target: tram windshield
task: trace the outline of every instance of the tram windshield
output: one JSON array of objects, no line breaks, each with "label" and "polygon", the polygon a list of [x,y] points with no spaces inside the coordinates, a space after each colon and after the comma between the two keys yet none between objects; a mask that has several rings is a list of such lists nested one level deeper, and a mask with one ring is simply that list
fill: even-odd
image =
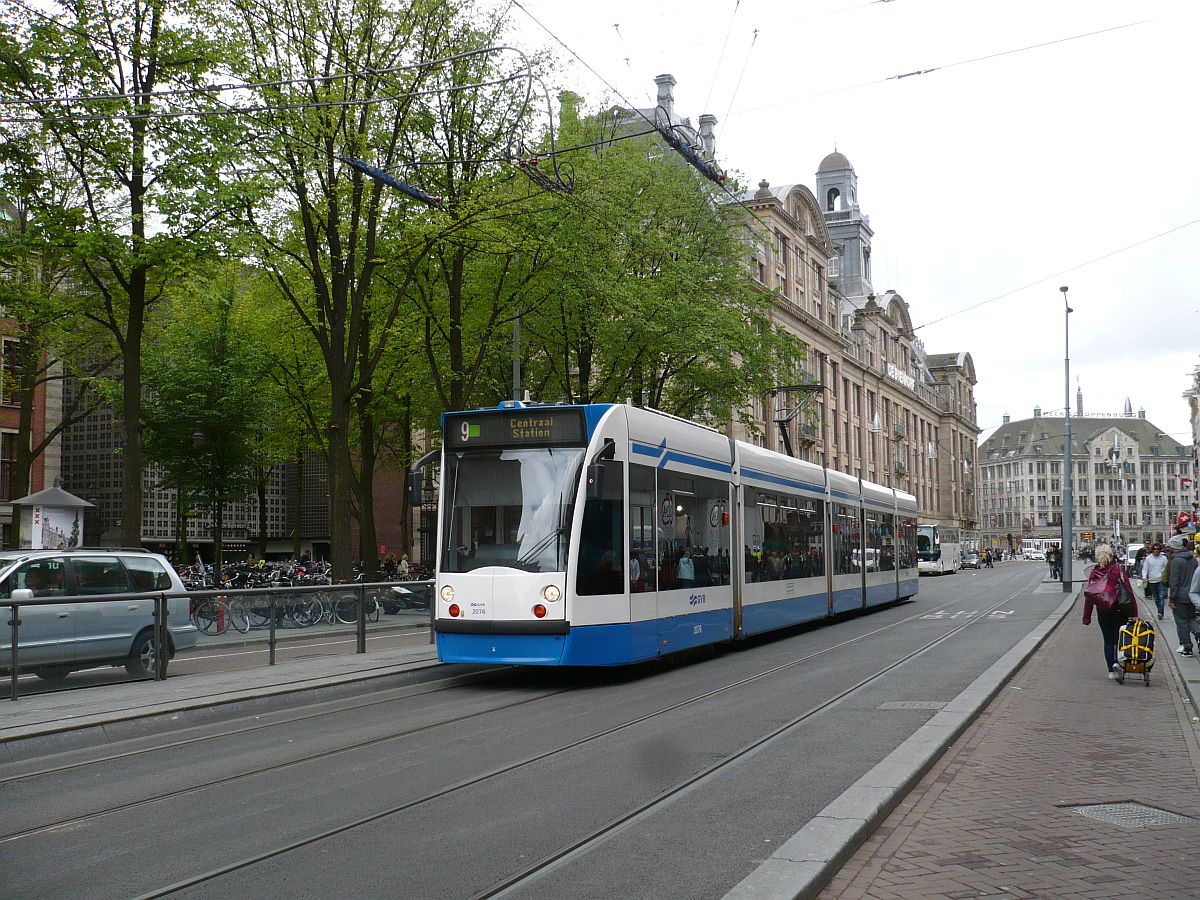
[{"label": "tram windshield", "polygon": [[485,566],[501,566],[531,572],[563,572],[566,568],[570,524],[584,450],[580,448],[549,448],[448,453],[443,489],[446,508],[441,570],[445,572],[465,572]]}]

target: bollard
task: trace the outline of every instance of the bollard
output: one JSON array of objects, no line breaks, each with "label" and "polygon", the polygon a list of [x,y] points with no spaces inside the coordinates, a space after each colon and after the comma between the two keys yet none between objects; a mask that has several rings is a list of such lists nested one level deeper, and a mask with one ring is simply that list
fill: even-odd
[{"label": "bollard", "polygon": [[355,585],[357,595],[357,644],[356,653],[363,654],[366,652],[366,588],[365,584]]},{"label": "bollard", "polygon": [[19,605],[14,604],[10,606],[11,612],[11,618],[8,623],[11,628],[10,667],[11,665],[11,700],[15,702],[18,698],[18,644],[20,619],[19,617]]},{"label": "bollard", "polygon": [[276,664],[276,630],[275,599],[273,594],[269,600],[268,610],[269,614],[269,665],[272,666]]}]

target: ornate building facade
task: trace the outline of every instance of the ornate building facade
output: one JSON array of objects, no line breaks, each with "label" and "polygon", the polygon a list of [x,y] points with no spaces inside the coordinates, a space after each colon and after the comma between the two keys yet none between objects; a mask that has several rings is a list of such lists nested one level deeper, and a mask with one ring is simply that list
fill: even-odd
[{"label": "ornate building facade", "polygon": [[[1194,449],[1175,440],[1147,420],[1143,409],[1135,415],[1128,400],[1123,414],[1084,414],[1081,393],[1076,394],[1076,411],[1071,414],[1072,441],[1072,542],[1075,547],[1106,539],[1120,544],[1165,540],[1180,511],[1191,511],[1194,495]],[[1023,538],[1057,539],[1062,537],[1064,420],[1061,409],[1048,416],[1035,407],[1032,418],[1012,422],[1006,414],[1003,424],[980,447],[982,538],[984,545],[1008,549],[1010,535],[1015,550]]]},{"label": "ornate building facade", "polygon": [[[892,290],[876,295],[871,282],[870,261],[872,230],[858,203],[857,175],[845,155],[835,151],[820,162],[816,194],[800,183],[774,187],[765,181],[740,200],[751,211],[748,266],[754,283],[774,297],[774,320],[803,344],[808,361],[807,384],[763,398],[753,408],[753,431],[734,425],[735,435],[783,452],[789,442],[797,456],[852,475],[907,491],[917,496],[921,521],[956,526],[970,543],[978,533],[975,449],[979,433],[973,391],[977,376],[969,352],[928,354],[914,332],[908,301]],[[776,422],[790,416],[786,443]]]}]

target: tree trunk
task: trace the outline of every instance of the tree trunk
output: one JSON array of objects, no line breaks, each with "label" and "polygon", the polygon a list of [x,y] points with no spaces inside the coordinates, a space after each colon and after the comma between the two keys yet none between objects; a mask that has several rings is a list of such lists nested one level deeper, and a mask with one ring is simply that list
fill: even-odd
[{"label": "tree trunk", "polygon": [[[31,375],[32,371],[28,357],[30,348],[23,346],[19,346],[21,375],[18,398],[19,406],[18,431],[15,437],[15,457],[11,500],[22,498],[30,493],[31,471],[33,461],[32,446],[32,430],[34,395],[37,380]],[[10,540],[13,548],[21,548],[20,523],[20,509],[14,509]]]},{"label": "tree trunk", "polygon": [[456,247],[452,261],[447,286],[448,297],[450,390],[449,395],[451,412],[465,409],[465,364],[463,342],[463,296],[465,251]]},{"label": "tree trunk", "polygon": [[267,467],[261,467],[258,472],[257,484],[258,516],[258,551],[259,559],[265,559],[267,552],[268,535],[267,512],[267,496],[268,482],[272,469]]},{"label": "tree trunk", "polygon": [[223,517],[224,501],[218,500],[214,505],[214,585],[218,587],[222,586],[223,558]]},{"label": "tree trunk", "polygon": [[335,580],[349,581],[352,576],[351,543],[351,531],[353,480],[352,463],[350,456],[348,435],[349,427],[349,402],[344,396],[333,399],[331,419],[327,428],[329,481],[330,491],[329,517],[332,575]]},{"label": "tree trunk", "polygon": [[412,522],[414,503],[419,505],[421,498],[410,495],[409,469],[412,465],[414,453],[413,449],[411,415],[411,397],[406,395],[403,399],[403,412],[400,424],[400,433],[402,444],[401,458],[404,462],[404,488],[402,496],[400,519],[401,546],[397,553],[397,559],[401,553],[407,553],[412,559],[413,553]]},{"label": "tree trunk", "polygon": [[360,430],[358,494],[360,517],[359,523],[361,548],[361,559],[364,565],[365,577],[372,581],[379,570],[379,559],[376,528],[374,516],[373,477],[377,453],[375,443],[373,414],[369,411],[369,395],[359,397],[359,416]]},{"label": "tree trunk", "polygon": [[133,141],[133,163],[131,172],[130,199],[133,264],[129,276],[127,325],[122,348],[123,381],[122,412],[124,445],[122,460],[122,501],[121,540],[123,547],[141,547],[143,454],[141,425],[142,377],[142,356],[141,351],[147,293],[148,270],[141,257],[145,249],[144,162],[145,120],[135,120],[131,125]]},{"label": "tree trunk", "polygon": [[183,566],[188,564],[187,545],[188,509],[182,483],[176,487],[176,530],[177,552],[177,565]]},{"label": "tree trunk", "polygon": [[303,450],[298,446],[296,455],[295,488],[293,500],[293,559],[299,560],[301,556],[301,533],[303,490],[302,478],[303,474]]}]

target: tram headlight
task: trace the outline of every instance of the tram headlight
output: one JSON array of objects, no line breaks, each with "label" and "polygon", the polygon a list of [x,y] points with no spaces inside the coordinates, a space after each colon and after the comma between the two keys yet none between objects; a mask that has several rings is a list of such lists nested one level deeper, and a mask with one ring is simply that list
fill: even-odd
[{"label": "tram headlight", "polygon": [[447,602],[452,601],[455,595],[455,592],[452,586],[447,584],[443,586],[440,593],[441,599]]},{"label": "tram headlight", "polygon": [[542,591],[543,598],[548,602],[552,603],[558,601],[561,596],[561,590],[555,585],[551,584],[544,587]]}]

